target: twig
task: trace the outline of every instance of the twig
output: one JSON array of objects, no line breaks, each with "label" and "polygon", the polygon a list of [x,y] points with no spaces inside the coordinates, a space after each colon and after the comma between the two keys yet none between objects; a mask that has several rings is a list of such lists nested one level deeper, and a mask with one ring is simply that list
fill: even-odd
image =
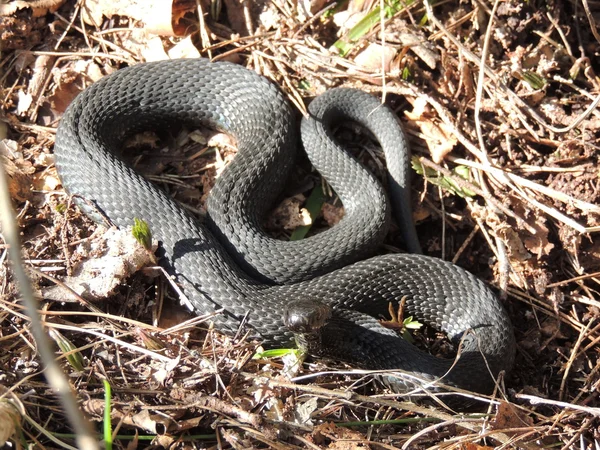
[{"label": "twig", "polygon": [[518,215],[500,203],[494,198],[492,196],[476,186],[457,176],[455,176],[447,169],[423,157],[419,158],[419,160],[423,165],[431,168],[441,173],[446,177],[450,178],[461,187],[467,189],[471,190],[482,197],[500,211],[506,215],[515,219],[518,223],[518,224],[526,229],[532,234],[536,234],[536,230]]},{"label": "twig", "polygon": [[469,235],[464,241],[452,259],[452,263],[457,264],[458,260],[467,247],[476,235],[480,228],[480,227],[477,223]]},{"label": "twig", "polygon": [[579,336],[572,348],[570,356],[565,366],[565,368],[561,382],[559,392],[559,400],[563,400],[565,388],[569,375],[571,369],[574,361],[579,354],[578,351],[588,331],[594,323],[594,318],[592,318],[586,325],[584,329],[580,330]]},{"label": "twig", "polygon": [[481,105],[482,101],[485,78],[485,62],[487,58],[489,48],[489,44],[494,18],[499,4],[499,0],[495,0],[488,24],[484,40],[484,43],[482,51],[482,63],[479,71],[477,85],[474,112],[474,118],[477,136],[479,143],[479,148],[484,156],[485,154],[486,162],[489,162],[487,158],[487,152],[484,141],[483,136],[480,118]]},{"label": "twig", "polygon": [[[53,323],[51,326],[53,328],[88,334],[111,342],[118,346],[123,347],[131,351],[136,352],[168,364],[172,364],[176,361],[173,359],[142,347],[131,344],[110,336],[106,334],[85,328],[74,326]],[[136,332],[132,331],[130,332],[126,332],[120,335],[120,337],[125,337],[133,334]]]},{"label": "twig", "polygon": [[200,0],[196,0],[196,5],[198,14],[199,26],[199,32],[201,40],[202,49],[206,51],[209,59],[212,59],[213,55],[212,55],[210,34],[208,32],[206,27],[206,23],[204,19],[204,14],[202,6]]},{"label": "twig", "polygon": [[86,57],[97,58],[103,58],[131,64],[131,60],[117,55],[104,53],[100,52],[75,52],[41,51],[33,51],[31,54],[35,56],[44,55],[77,58]]},{"label": "twig", "polygon": [[[385,39],[386,33],[385,27],[386,23],[385,10],[385,5],[384,0],[380,0],[379,4],[380,12],[380,26],[381,30],[380,34],[381,38],[381,46],[384,50],[386,43]],[[380,51],[381,69],[382,98],[381,101],[383,103],[385,102],[387,90],[386,89],[386,81],[385,58],[385,51]]]},{"label": "twig", "polygon": [[29,279],[24,270],[20,251],[21,247],[18,228],[15,220],[8,189],[8,183],[3,166],[0,163],[0,221],[5,241],[10,246],[9,253],[12,261],[14,273],[17,279],[31,324],[31,330],[36,342],[38,351],[45,368],[44,372],[49,383],[58,395],[67,416],[76,434],[76,441],[80,449],[97,449],[98,445],[90,424],[78,407],[76,398],[65,375],[55,360],[48,336],[42,326],[40,316],[37,310],[37,305]]},{"label": "twig", "polygon": [[[549,124],[534,110],[521,99],[518,95],[505,85],[493,71],[489,67],[482,63],[481,59],[469,50],[463,46],[457,38],[446,30],[446,29],[433,13],[431,5],[427,2],[423,2],[428,14],[428,19],[437,27],[444,32],[444,35],[462,51],[464,56],[476,65],[484,67],[485,73],[518,107],[522,108],[537,122],[543,127],[555,133],[560,134],[565,133],[571,130],[581,123],[596,107],[600,101],[600,95],[598,95],[592,104],[572,123],[568,127],[558,128]],[[520,113],[519,109],[515,110]]]},{"label": "twig", "polygon": [[600,276],[600,272],[593,272],[595,273],[586,274],[568,279],[558,282],[552,283],[546,286],[548,288],[552,288],[565,285],[570,283],[579,281],[583,280]]},{"label": "twig", "polygon": [[[91,35],[88,36],[84,29],[73,25],[72,21],[68,21],[65,17],[61,16],[59,13],[55,12],[54,14],[56,16],[67,24],[67,31],[69,31],[69,28],[72,28],[88,37],[90,39],[104,46],[116,51],[121,51],[129,55],[133,58],[137,57],[134,52],[107,40]],[[77,15],[77,9],[74,13],[74,17]],[[55,46],[55,51],[60,47]],[[89,48],[93,51],[93,47]]]},{"label": "twig", "polygon": [[582,1],[586,15],[588,19],[592,33],[599,44],[600,42],[600,34],[598,33],[597,26],[594,19],[589,7],[588,0],[582,0]]},{"label": "twig", "polygon": [[[463,421],[454,416],[435,409],[422,406],[409,402],[400,402],[379,397],[362,395],[347,391],[332,390],[310,385],[301,385],[290,382],[269,378],[265,378],[265,383],[270,386],[277,386],[322,396],[328,398],[336,398],[347,401],[354,401],[367,404],[372,404],[384,406],[400,410],[406,410],[414,413],[436,418],[443,421],[451,421],[457,426],[478,433],[482,432],[484,428],[467,419]],[[503,443],[509,443],[513,438],[504,433],[494,431],[487,436]],[[240,373],[243,377],[253,380],[257,378],[257,375],[243,372]],[[523,444],[524,448],[530,449],[539,448],[536,446],[531,446],[527,444]]]},{"label": "twig", "polygon": [[568,54],[572,57],[573,57],[573,53],[566,36],[565,35],[563,31],[560,27],[556,20],[554,20],[550,12],[547,12],[546,16],[558,33]]},{"label": "twig", "polygon": [[325,14],[336,7],[336,3],[332,3],[326,6],[321,10],[315,14],[300,27],[294,34],[290,39],[298,39],[303,31],[310,26],[316,21],[318,20]]},{"label": "twig", "polygon": [[569,205],[576,207],[582,211],[587,213],[592,212],[600,214],[600,206],[576,198],[567,194],[537,183],[528,179],[496,167],[489,165],[485,165],[461,158],[456,158],[450,155],[446,159],[462,165],[465,165],[485,171],[489,171],[495,174],[505,176],[513,182],[557,200]]},{"label": "twig", "polygon": [[528,400],[531,404],[535,405],[539,404],[557,406],[562,408],[566,408],[590,414],[597,417],[600,417],[600,408],[583,406],[578,405],[556,400],[546,399],[539,397],[531,395],[525,394],[520,394],[516,393],[515,397],[521,399]]}]

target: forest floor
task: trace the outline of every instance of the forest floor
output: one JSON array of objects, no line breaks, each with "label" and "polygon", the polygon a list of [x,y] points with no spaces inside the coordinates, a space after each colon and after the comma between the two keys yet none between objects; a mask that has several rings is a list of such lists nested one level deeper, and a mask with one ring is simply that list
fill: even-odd
[{"label": "forest floor", "polygon": [[[600,449],[600,242],[596,238],[600,229],[600,76],[600,3],[596,0],[499,1],[457,0],[429,5],[419,1],[238,0],[120,1],[15,0],[0,4],[2,119],[0,126],[0,158],[7,172],[26,265],[48,333],[57,344],[56,354],[80,404],[101,435],[107,382],[113,391],[109,407],[116,447],[221,448],[561,448]],[[452,261],[475,274],[496,290],[514,325],[517,344],[516,364],[492,398],[480,397],[468,413],[413,403],[385,389],[372,375],[319,359],[298,365],[280,358],[255,358],[259,345],[243,336],[229,337],[210,327],[210,317],[197,317],[184,309],[162,274],[142,266],[155,265],[152,255],[131,256],[126,236],[103,229],[81,214],[64,191],[54,165],[53,145],[57,126],[67,106],[85,87],[120,68],[149,61],[183,57],[204,57],[240,63],[272,80],[285,92],[301,117],[310,99],[335,86],[356,87],[384,99],[402,121],[414,152],[413,215],[424,253]],[[0,233],[0,439],[7,447],[74,448],[75,437],[56,395],[44,377],[42,363],[8,258],[8,245]],[[235,154],[227,137],[211,131],[181,129],[168,140],[146,133],[127,145],[141,149],[140,169],[200,217],[213,181]],[[303,186],[277,207],[265,225],[279,238],[287,238],[306,221],[306,202],[321,179],[302,163]],[[334,195],[328,190],[314,229],[332,226],[344,213]],[[376,144],[351,126],[337,134],[372,154],[379,155]],[[398,230],[393,228],[383,251],[398,251]],[[384,161],[360,156],[380,176],[385,174]],[[91,273],[78,270],[88,260],[96,261]],[[93,287],[89,284],[108,278],[115,283]],[[164,149],[174,147],[166,160]]]}]

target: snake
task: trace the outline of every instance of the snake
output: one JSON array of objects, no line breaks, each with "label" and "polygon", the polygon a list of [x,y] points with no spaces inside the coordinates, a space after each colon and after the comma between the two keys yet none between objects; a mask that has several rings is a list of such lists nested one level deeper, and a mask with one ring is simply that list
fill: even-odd
[{"label": "snake", "polygon": [[[284,323],[284,317],[296,316],[287,309],[313,302],[328,307],[327,319],[320,329],[319,355],[347,363],[354,367],[406,375],[386,377],[388,386],[400,393],[419,386],[449,386],[481,393],[492,393],[500,373],[512,370],[516,345],[511,321],[497,296],[483,281],[453,263],[421,254],[410,208],[410,151],[398,116],[373,96],[358,89],[332,88],[314,99],[300,125],[287,97],[276,84],[242,65],[199,58],[142,63],[117,70],[85,88],[66,109],[57,129],[54,151],[56,167],[64,188],[83,212],[98,223],[107,220],[121,229],[132,226],[137,218],[146,222],[159,243],[159,262],[183,292],[182,303],[198,314],[211,314],[215,327],[232,335],[242,330],[268,347],[290,347],[298,334]],[[232,136],[238,152],[217,179],[207,201],[207,215],[201,220],[173,199],[166,190],[142,176],[123,154],[126,139],[143,131],[168,131],[183,126],[209,127]],[[276,239],[264,230],[263,221],[281,194],[303,148],[312,164],[342,201],[345,215],[337,225],[299,241]],[[406,315],[445,333],[458,349],[456,358],[440,357],[421,350],[381,323],[391,305],[401,301]],[[333,136],[336,126],[354,122],[367,129],[383,149],[387,166],[388,190]],[[380,253],[379,248],[389,229],[393,213],[397,218],[408,253]]]}]

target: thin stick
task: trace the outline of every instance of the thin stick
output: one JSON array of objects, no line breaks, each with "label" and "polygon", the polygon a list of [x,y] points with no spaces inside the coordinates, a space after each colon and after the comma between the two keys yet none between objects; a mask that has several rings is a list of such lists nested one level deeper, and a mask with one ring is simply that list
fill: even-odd
[{"label": "thin stick", "polygon": [[485,36],[481,59],[482,61],[479,72],[478,77],[475,102],[474,117],[476,132],[479,143],[479,147],[482,153],[485,157],[487,162],[487,151],[484,143],[480,117],[480,113],[483,94],[483,88],[485,80],[485,62],[487,59],[489,48],[489,43],[495,15],[499,4],[499,0],[495,0],[493,8],[490,17]]},{"label": "thin stick", "polygon": [[586,413],[590,414],[597,417],[600,417],[600,408],[594,407],[588,407],[560,401],[548,399],[526,394],[520,394],[516,393],[515,397],[521,399],[528,400],[531,404],[535,405],[540,404],[557,406],[563,408],[567,408]]},{"label": "thin stick", "polygon": [[516,184],[520,185],[548,196],[554,199],[575,207],[586,213],[592,212],[596,213],[600,213],[600,206],[576,198],[565,193],[540,184],[515,174],[490,165],[485,165],[461,158],[456,158],[448,154],[447,159],[460,165],[465,165],[485,171],[489,171],[498,176],[505,176]]},{"label": "thin stick", "polygon": [[9,253],[13,266],[13,271],[18,282],[31,324],[31,330],[36,342],[38,352],[42,361],[46,368],[44,372],[47,380],[59,397],[66,414],[76,434],[76,440],[78,448],[91,450],[98,449],[98,443],[95,437],[91,426],[78,406],[76,398],[65,375],[55,360],[48,336],[43,327],[37,309],[37,305],[29,279],[23,268],[23,263],[20,251],[21,247],[18,228],[15,220],[8,189],[8,181],[3,167],[0,164],[0,222],[2,226],[4,239],[9,246]]},{"label": "thin stick", "polygon": [[[527,111],[530,116],[543,127],[555,133],[562,134],[570,131],[578,125],[593,111],[600,102],[600,95],[598,95],[592,104],[573,122],[568,127],[558,128],[549,124],[533,109],[528,105],[514,92],[504,84],[494,72],[482,62],[480,58],[463,46],[455,36],[448,32],[441,22],[435,16],[429,2],[423,2],[427,11],[428,17],[434,25],[444,32],[444,35],[455,45],[461,50],[466,58],[478,66],[483,66],[485,73],[510,99],[517,106]],[[522,113],[517,108],[515,112]]]},{"label": "thin stick", "polygon": [[457,176],[455,176],[448,170],[423,157],[418,158],[422,165],[429,167],[441,173],[445,176],[450,178],[461,187],[471,190],[482,197],[500,211],[506,215],[515,219],[519,225],[523,227],[532,234],[536,235],[536,230],[521,217],[503,205],[490,195],[476,186]]},{"label": "thin stick", "polygon": [[591,327],[594,323],[594,318],[592,318],[585,327],[580,332],[577,340],[573,346],[570,356],[565,366],[565,368],[561,382],[559,392],[559,400],[563,400],[565,391],[565,387],[569,377],[570,371],[575,360],[578,355],[579,357],[579,349],[581,345],[584,338]]}]

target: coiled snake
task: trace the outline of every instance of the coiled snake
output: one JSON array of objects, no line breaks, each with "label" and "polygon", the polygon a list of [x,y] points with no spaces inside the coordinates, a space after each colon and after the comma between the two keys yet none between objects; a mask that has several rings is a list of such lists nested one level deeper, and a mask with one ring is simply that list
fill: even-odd
[{"label": "coiled snake", "polygon": [[[336,227],[299,242],[284,242],[269,237],[261,228],[262,219],[280,193],[293,162],[298,143],[295,117],[280,90],[262,77],[238,65],[197,60],[176,60],[142,64],[118,71],[93,84],[76,98],[64,115],[57,132],[55,150],[57,167],[66,191],[95,203],[119,228],[132,225],[135,217],[146,221],[161,244],[162,264],[181,286],[193,310],[203,314],[225,308],[214,320],[221,330],[235,333],[243,319],[253,335],[269,345],[288,346],[294,335],[282,324],[282,316],[288,302],[310,298],[332,306],[332,317],[323,329],[323,354],[369,369],[403,369],[430,381],[442,377],[444,383],[475,391],[491,392],[495,375],[512,367],[515,345],[511,323],[495,295],[480,280],[452,263],[417,254],[390,254],[369,258],[385,235],[390,219],[389,202],[378,182],[352,157],[336,146],[330,131],[331,125],[345,119],[363,123],[380,142],[386,154],[392,193],[408,245],[414,250],[419,249],[410,216],[408,148],[395,116],[372,96],[356,90],[332,89],[311,103],[311,118],[302,121],[302,141],[311,161],[343,201],[346,215]],[[154,130],[184,124],[208,126],[226,131],[237,140],[238,153],[217,181],[208,201],[208,220],[203,224],[121,159],[120,150],[125,138],[143,130]],[[447,333],[452,340],[463,340],[458,361],[439,359],[417,349],[377,322],[376,318],[385,316],[389,304],[406,297],[406,313]],[[97,221],[99,215],[80,201],[79,206]]]}]

